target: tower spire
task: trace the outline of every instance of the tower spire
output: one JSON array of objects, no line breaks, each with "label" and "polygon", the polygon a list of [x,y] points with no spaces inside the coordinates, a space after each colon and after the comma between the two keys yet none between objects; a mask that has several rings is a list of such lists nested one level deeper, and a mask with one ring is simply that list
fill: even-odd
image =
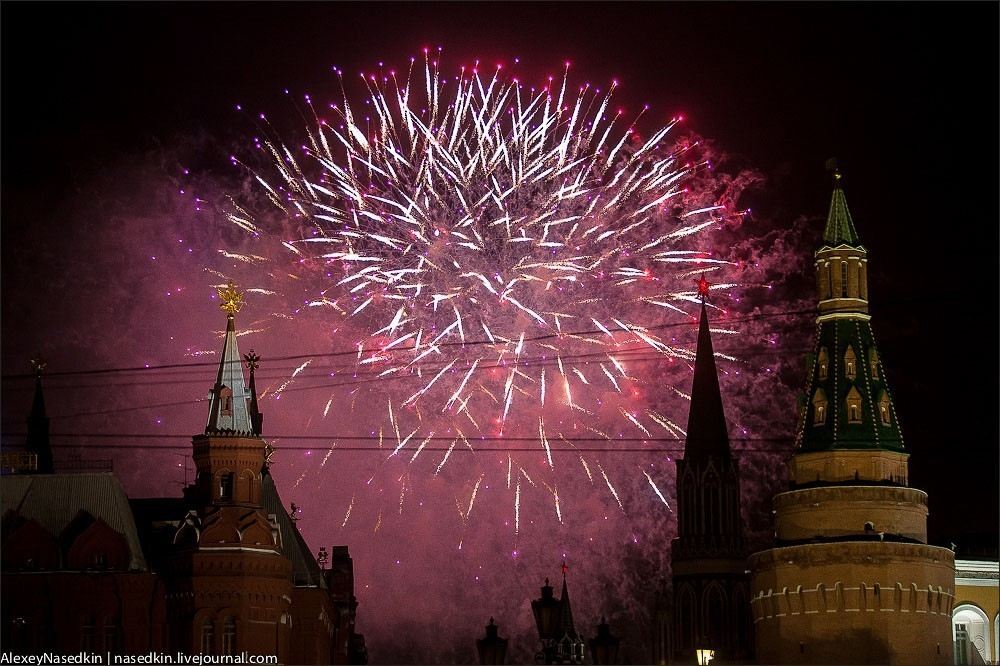
[{"label": "tower spire", "polygon": [[834,158],[827,161],[827,168],[832,171],[833,181],[833,191],[825,229],[823,237],[826,244],[833,246],[843,245],[860,246],[860,240],[854,226],[847,204],[842,184],[842,175]]},{"label": "tower spire", "polygon": [[27,422],[26,450],[37,457],[37,466],[35,472],[42,474],[50,474],[54,472],[54,463],[49,434],[49,419],[46,412],[41,377],[47,364],[42,358],[37,356],[30,361],[35,375],[35,390],[31,409]]},{"label": "tower spire", "polygon": [[249,371],[249,383],[250,399],[249,408],[252,427],[255,435],[260,436],[262,432],[262,425],[263,415],[259,410],[255,380],[255,371],[259,366],[260,358],[252,348],[251,351],[243,356]]},{"label": "tower spire", "polygon": [[219,369],[216,383],[209,395],[210,403],[206,434],[223,432],[245,434],[255,434],[248,404],[251,397],[246,387],[242,369],[242,360],[238,349],[235,325],[235,314],[239,312],[243,304],[243,292],[239,291],[233,282],[229,281],[225,287],[217,289],[221,309],[227,313],[227,326]]},{"label": "tower spire", "polygon": [[685,447],[685,457],[696,456],[700,454],[729,454],[729,445],[728,434],[719,385],[705,299],[709,285],[703,275],[698,284],[702,300],[698,340],[691,397],[691,402]]}]

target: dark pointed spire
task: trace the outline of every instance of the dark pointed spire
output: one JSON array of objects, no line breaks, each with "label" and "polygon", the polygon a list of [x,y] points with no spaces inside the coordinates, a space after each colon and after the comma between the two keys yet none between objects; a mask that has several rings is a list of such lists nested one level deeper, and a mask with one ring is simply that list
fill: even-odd
[{"label": "dark pointed spire", "polygon": [[37,457],[36,473],[49,474],[54,473],[54,463],[49,435],[49,419],[46,412],[41,377],[46,365],[45,361],[36,356],[31,362],[36,376],[35,383],[35,390],[31,409],[27,422],[26,450]]},{"label": "dark pointed spire", "polygon": [[703,299],[701,310],[699,332],[685,450],[685,457],[709,454],[729,454],[729,445],[728,434],[717,374],[706,306]]},{"label": "dark pointed spire", "polygon": [[262,428],[263,414],[259,411],[257,394],[255,383],[255,371],[259,366],[260,357],[251,349],[248,354],[243,355],[249,370],[249,380],[250,402],[249,406],[251,423],[255,435],[260,436],[262,432]]},{"label": "dark pointed spire", "polygon": [[823,238],[825,243],[832,246],[843,245],[859,245],[860,241],[853,224],[842,185],[842,175],[837,167],[835,158],[827,161],[827,168],[833,172],[834,188]]},{"label": "dark pointed spire", "polygon": [[568,569],[564,561],[562,567],[563,578],[563,582],[560,601],[561,606],[560,613],[560,627],[559,631],[560,637],[565,636],[572,638],[577,638],[568,591],[566,574]]}]

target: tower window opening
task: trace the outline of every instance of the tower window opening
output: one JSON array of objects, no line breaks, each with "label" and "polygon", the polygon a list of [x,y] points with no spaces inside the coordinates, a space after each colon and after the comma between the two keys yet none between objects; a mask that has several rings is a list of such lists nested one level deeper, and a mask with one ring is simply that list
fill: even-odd
[{"label": "tower window opening", "polygon": [[233,394],[232,389],[224,385],[219,392],[220,402],[220,411],[221,415],[230,416],[232,415],[232,398]]},{"label": "tower window opening", "polygon": [[826,298],[832,298],[832,266],[829,262],[826,264],[827,274],[827,281]]},{"label": "tower window opening", "polygon": [[846,398],[847,407],[848,423],[857,424],[862,422],[862,399],[860,394],[856,388],[852,387]]},{"label": "tower window opening", "polygon": [[206,655],[213,654],[214,648],[214,627],[211,620],[207,619],[203,624],[201,630],[201,654]]},{"label": "tower window opening", "polygon": [[83,616],[81,624],[80,643],[80,650],[84,652],[91,652],[94,648],[94,620],[92,616],[88,614]]},{"label": "tower window opening", "polygon": [[845,376],[850,379],[855,379],[857,374],[856,361],[856,355],[850,344],[845,352],[844,358]]},{"label": "tower window opening", "polygon": [[864,275],[864,268],[862,262],[858,262],[858,272],[857,277],[858,293],[860,298],[865,299],[867,298]]},{"label": "tower window opening", "polygon": [[223,500],[230,500],[233,496],[234,475],[231,473],[223,473],[219,479],[219,498]]},{"label": "tower window opening", "polygon": [[880,398],[879,403],[880,418],[883,425],[891,425],[890,409],[889,398],[886,392],[883,391]]},{"label": "tower window opening", "polygon": [[848,297],[848,261],[841,261],[841,297]]},{"label": "tower window opening", "polygon": [[222,641],[222,655],[232,655],[235,653],[236,633],[236,625],[233,616],[227,616],[224,622]]},{"label": "tower window opening", "polygon": [[813,398],[813,406],[814,416],[813,425],[822,425],[826,422],[827,400],[825,394],[821,389],[818,388]]}]

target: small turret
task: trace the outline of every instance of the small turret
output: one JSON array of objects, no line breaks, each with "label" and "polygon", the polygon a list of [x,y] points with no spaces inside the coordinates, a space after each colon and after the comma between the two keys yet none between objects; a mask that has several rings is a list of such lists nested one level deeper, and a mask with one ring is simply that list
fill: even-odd
[{"label": "small turret", "polygon": [[818,322],[844,317],[867,318],[868,311],[867,251],[862,244],[853,224],[842,185],[842,176],[835,166],[835,161],[831,160],[827,165],[833,167],[834,187],[821,247],[815,252],[815,263],[819,310]]}]

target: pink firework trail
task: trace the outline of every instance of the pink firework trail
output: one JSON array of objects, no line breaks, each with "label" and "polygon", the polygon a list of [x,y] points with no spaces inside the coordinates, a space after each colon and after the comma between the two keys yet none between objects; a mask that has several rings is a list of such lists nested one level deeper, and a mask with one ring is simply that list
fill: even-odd
[{"label": "pink firework trail", "polygon": [[[557,474],[561,449],[582,463],[592,483],[590,466],[573,441],[629,439],[682,438],[681,426],[643,404],[643,385],[634,366],[648,361],[693,360],[693,350],[676,344],[663,330],[690,321],[697,295],[693,278],[727,264],[696,249],[691,241],[732,214],[722,204],[687,190],[711,166],[694,160],[693,145],[673,138],[677,117],[644,138],[610,106],[616,83],[605,94],[586,85],[571,91],[567,76],[536,91],[500,73],[484,76],[476,69],[444,78],[437,64],[426,61],[404,79],[365,76],[371,117],[361,122],[347,99],[332,108],[338,120],[329,123],[306,96],[313,117],[305,144],[294,148],[276,140],[259,139],[258,146],[272,157],[270,167],[251,171],[263,193],[278,210],[280,233],[239,205],[228,214],[231,222],[252,235],[277,233],[296,271],[322,280],[309,307],[325,309],[341,321],[337,330],[357,332],[349,342],[357,357],[351,372],[374,394],[363,405],[386,405],[384,462],[440,474],[456,446],[502,448],[510,487],[510,454],[533,442],[542,461],[538,474]],[[563,512],[553,477],[550,493],[558,519]],[[520,523],[520,479],[510,497]],[[598,462],[597,468],[620,507],[610,476]]]}]

